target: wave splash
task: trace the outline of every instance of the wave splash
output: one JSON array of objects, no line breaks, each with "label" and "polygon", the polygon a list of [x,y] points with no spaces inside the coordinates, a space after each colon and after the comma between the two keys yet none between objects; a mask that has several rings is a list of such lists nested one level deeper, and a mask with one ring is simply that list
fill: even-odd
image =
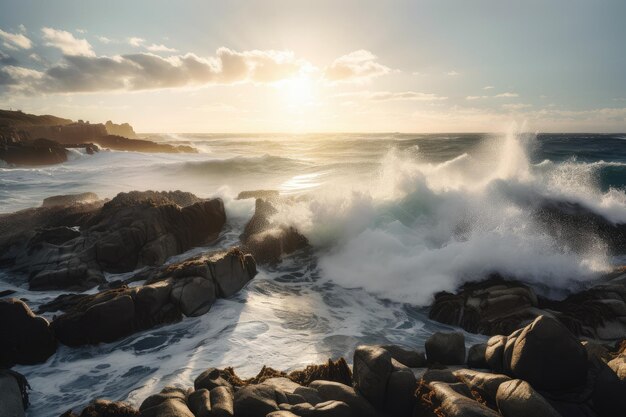
[{"label": "wave splash", "polygon": [[419,157],[419,148],[414,156],[392,149],[385,155],[376,178],[371,181],[328,186],[316,190],[314,198],[283,207],[274,220],[299,228],[318,250],[323,276],[347,288],[361,287],[383,297],[412,304],[425,305],[437,291],[453,291],[463,282],[482,278],[491,273],[498,273],[557,290],[575,289],[611,267],[606,245],[592,236],[582,250],[550,234],[533,215],[533,208],[549,199],[576,202],[614,221],[626,221],[626,199],[623,191],[613,189],[601,192],[593,166],[572,161],[558,164],[544,162],[532,165],[529,156],[536,144],[536,136],[512,130],[503,136],[487,138],[472,155],[466,153],[441,163],[430,163]]}]

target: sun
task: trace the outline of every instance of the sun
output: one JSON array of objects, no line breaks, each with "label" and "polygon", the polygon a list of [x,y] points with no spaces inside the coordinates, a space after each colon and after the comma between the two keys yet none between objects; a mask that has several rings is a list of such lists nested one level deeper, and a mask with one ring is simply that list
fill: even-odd
[{"label": "sun", "polygon": [[285,80],[280,83],[278,87],[281,94],[287,105],[291,107],[303,107],[312,104],[315,98],[315,90],[314,81],[307,74],[300,74],[296,76]]}]

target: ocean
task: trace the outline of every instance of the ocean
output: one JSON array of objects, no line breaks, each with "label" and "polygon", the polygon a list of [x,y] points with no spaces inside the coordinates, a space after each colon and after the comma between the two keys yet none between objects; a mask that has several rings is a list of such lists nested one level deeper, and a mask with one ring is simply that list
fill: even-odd
[{"label": "ocean", "polygon": [[[451,327],[429,320],[426,308],[437,291],[454,291],[460,284],[496,272],[522,280],[557,298],[586,285],[625,260],[611,257],[605,244],[592,237],[583,245],[574,245],[548,233],[532,214],[532,208],[546,199],[578,203],[614,222],[626,223],[626,134],[530,134],[513,130],[502,134],[207,134],[151,135],[150,140],[195,146],[199,154],[155,154],[103,151],[91,156],[75,151],[66,164],[33,168],[0,167],[0,213],[38,206],[47,196],[91,191],[109,199],[123,190],[184,190],[202,197],[222,197],[229,220],[219,239],[207,248],[196,248],[169,261],[180,260],[203,251],[235,246],[243,227],[254,211],[254,200],[236,200],[237,193],[244,190],[273,189],[298,198],[281,208],[275,219],[298,229],[309,239],[312,247],[289,256],[276,267],[260,267],[258,276],[233,299],[219,299],[208,314],[136,334],[114,343],[78,348],[61,347],[45,364],[14,368],[26,376],[33,388],[28,416],[56,416],[71,408],[78,409],[97,397],[129,401],[135,405],[167,385],[191,386],[194,378],[206,368],[232,366],[242,376],[254,376],[264,364],[285,371],[343,356],[350,360],[354,348],[360,343],[391,343],[420,348],[431,333]],[[0,289],[13,289],[34,308],[63,292],[29,292],[21,281],[0,271]],[[467,345],[486,340],[485,336],[466,334]]]}]

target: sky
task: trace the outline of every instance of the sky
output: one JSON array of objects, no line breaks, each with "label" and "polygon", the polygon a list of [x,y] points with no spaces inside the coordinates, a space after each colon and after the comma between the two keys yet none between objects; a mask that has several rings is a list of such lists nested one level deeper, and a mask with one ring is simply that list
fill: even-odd
[{"label": "sky", "polygon": [[130,122],[138,132],[486,132],[506,130],[513,122],[536,132],[626,132],[626,2],[622,0],[315,0],[236,0],[220,1],[198,0],[68,1],[0,0],[0,106],[37,114],[51,114],[76,120]]}]

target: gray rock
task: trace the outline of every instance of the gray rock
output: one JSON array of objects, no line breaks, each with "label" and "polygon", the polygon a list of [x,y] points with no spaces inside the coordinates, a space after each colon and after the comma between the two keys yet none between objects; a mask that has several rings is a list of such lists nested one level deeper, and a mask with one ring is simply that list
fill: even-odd
[{"label": "gray rock", "polygon": [[359,346],[355,351],[353,365],[353,376],[356,388],[374,407],[382,409],[384,407],[388,380],[394,370],[390,353],[381,347],[375,346]]},{"label": "gray rock", "polygon": [[464,335],[458,332],[450,333],[436,332],[426,341],[425,346],[427,359],[429,363],[438,363],[446,365],[460,365],[465,363],[465,342]]},{"label": "gray rock", "polygon": [[186,399],[186,393],[182,390],[177,388],[171,387],[165,387],[160,393],[152,395],[146,398],[142,403],[138,409],[142,412],[147,409],[152,408],[168,400],[179,400],[185,403]]},{"label": "gray rock", "polygon": [[228,388],[229,390],[233,391],[232,385],[225,379],[220,376],[220,371],[216,368],[209,368],[201,373],[194,381],[194,388],[197,390],[204,388],[210,390],[210,391],[217,387],[223,386]]},{"label": "gray rock", "polygon": [[472,390],[478,391],[482,398],[486,399],[492,404],[496,404],[496,396],[499,385],[512,379],[506,375],[481,372],[479,372],[467,369],[461,369],[453,372],[455,376],[465,384]]},{"label": "gray rock", "polygon": [[305,403],[293,405],[281,404],[281,408],[298,416],[305,417],[346,417],[359,416],[352,413],[351,409],[346,403],[339,401],[325,401],[314,406],[308,403]]},{"label": "gray rock", "polygon": [[172,301],[181,311],[186,317],[194,317],[202,315],[209,311],[216,298],[216,290],[215,285],[212,280],[209,280],[202,277],[192,277],[182,280],[178,280],[172,285],[171,297]]},{"label": "gray rock", "polygon": [[303,398],[305,400],[300,402],[306,402],[315,405],[324,401],[317,391],[314,388],[301,386],[287,378],[281,377],[276,378],[270,378],[264,381],[262,384],[270,386],[279,391],[285,393],[288,398],[290,404],[295,404],[298,402],[292,402],[295,400],[290,399],[290,396],[298,396]]},{"label": "gray rock", "polygon": [[387,385],[387,391],[385,401],[385,411],[391,415],[400,417],[404,416],[407,417],[411,415],[414,407],[414,394],[416,390],[417,381],[411,370],[398,362],[392,359],[395,370],[390,375]]},{"label": "gray rock", "polygon": [[193,413],[189,409],[183,400],[176,398],[171,398],[165,400],[162,402],[149,408],[146,408],[141,411],[141,417],[195,417]]},{"label": "gray rock", "polygon": [[383,345],[382,347],[390,353],[393,359],[406,366],[410,368],[418,368],[425,367],[427,364],[426,358],[424,352],[419,351],[415,350],[406,349],[400,346],[394,345]]},{"label": "gray rock", "polygon": [[344,402],[349,406],[355,416],[364,417],[377,417],[377,412],[367,400],[356,392],[352,387],[336,382],[330,381],[318,380],[312,382],[309,386],[317,391],[322,399],[326,401],[335,400]]},{"label": "gray rock", "polygon": [[212,417],[211,409],[210,394],[209,390],[203,388],[192,393],[187,397],[187,404],[190,410],[194,415],[196,417]]},{"label": "gray rock", "polygon": [[553,417],[562,417],[545,399],[532,388],[527,382],[518,379],[508,381],[501,383],[497,391],[497,405],[501,413],[505,417],[525,417],[530,416]]},{"label": "gray rock", "polygon": [[0,405],[1,415],[4,417],[24,417],[25,415],[21,391],[17,381],[14,376],[7,372],[0,371]]},{"label": "gray rock", "polygon": [[488,340],[486,349],[485,354],[485,359],[490,369],[497,373],[504,373],[503,361],[503,357],[505,345],[507,340],[507,336],[493,336]]},{"label": "gray rock", "polygon": [[454,370],[450,369],[428,369],[422,376],[422,380],[426,383],[435,382],[456,383],[460,381],[454,374]]},{"label": "gray rock", "polygon": [[225,386],[219,386],[210,390],[210,397],[212,412],[212,417],[234,417],[234,401],[232,389]]},{"label": "gray rock", "polygon": [[435,396],[441,403],[441,408],[446,417],[501,417],[500,414],[481,404],[473,399],[461,394],[452,388],[448,384],[441,382],[434,382],[430,384]]},{"label": "gray rock", "polygon": [[236,417],[264,417],[271,412],[279,410],[278,403],[285,403],[286,397],[281,393],[277,393],[275,389],[266,385],[258,384],[260,385],[250,385],[243,387],[236,392],[234,398],[234,409]]},{"label": "gray rock", "polygon": [[476,368],[483,369],[488,368],[488,364],[486,360],[486,355],[487,343],[479,344],[472,345],[468,351],[467,360],[467,365],[472,368]]}]

